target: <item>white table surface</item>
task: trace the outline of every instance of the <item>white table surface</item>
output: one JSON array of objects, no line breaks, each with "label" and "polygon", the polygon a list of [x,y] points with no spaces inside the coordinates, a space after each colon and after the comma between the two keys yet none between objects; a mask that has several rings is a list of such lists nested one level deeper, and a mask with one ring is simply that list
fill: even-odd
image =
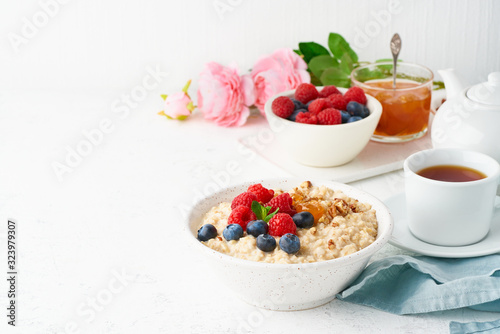
[{"label": "white table surface", "polygon": [[[488,321],[498,319],[500,314],[463,309],[412,316],[400,316],[337,300],[315,309],[295,312],[274,312],[257,309],[241,301],[222,285],[201,258],[187,246],[182,228],[184,208],[192,204],[195,197],[217,183],[233,183],[265,177],[288,176],[284,172],[260,157],[244,150],[237,140],[267,128],[266,120],[256,115],[244,127],[225,129],[205,121],[198,113],[186,122],[169,121],[155,113],[161,109],[161,98],[153,92],[124,118],[113,112],[112,106],[124,92],[86,93],[1,92],[0,97],[0,249],[1,268],[6,268],[6,233],[7,217],[18,220],[18,307],[18,327],[9,331],[23,333],[229,333],[250,331],[260,333],[446,333],[450,321]],[[76,149],[85,138],[83,132],[98,128],[105,118],[113,130],[90,148],[91,152],[59,181],[52,167],[54,162],[64,163],[68,148]],[[383,200],[404,189],[401,171],[351,183]],[[407,252],[387,244],[373,259]],[[1,279],[0,303],[5,311],[7,284]],[[228,169],[234,172],[227,180]]]}]

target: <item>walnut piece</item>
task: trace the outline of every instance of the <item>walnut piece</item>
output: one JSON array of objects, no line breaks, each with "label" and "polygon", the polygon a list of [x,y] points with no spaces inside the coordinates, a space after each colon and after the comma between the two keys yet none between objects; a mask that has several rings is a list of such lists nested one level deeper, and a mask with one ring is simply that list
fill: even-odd
[{"label": "walnut piece", "polygon": [[345,216],[352,211],[351,210],[351,209],[347,203],[342,199],[336,198],[334,201],[334,205],[337,211],[340,215]]},{"label": "walnut piece", "polygon": [[333,218],[334,217],[337,215],[337,211],[334,205],[332,205],[328,207],[328,211],[327,211],[329,215],[329,216]]},{"label": "walnut piece", "polygon": [[320,217],[318,221],[318,223],[324,223],[326,225],[330,223],[330,219],[325,215],[324,215]]},{"label": "walnut piece", "polygon": [[331,251],[332,250],[335,248],[335,244],[333,240],[334,239],[329,239],[328,243],[328,247]]},{"label": "walnut piece", "polygon": [[312,187],[312,183],[309,181],[304,181],[300,186],[300,188],[308,188]]},{"label": "walnut piece", "polygon": [[278,189],[274,191],[274,197],[276,197],[281,194],[285,192],[284,191],[280,189]]}]

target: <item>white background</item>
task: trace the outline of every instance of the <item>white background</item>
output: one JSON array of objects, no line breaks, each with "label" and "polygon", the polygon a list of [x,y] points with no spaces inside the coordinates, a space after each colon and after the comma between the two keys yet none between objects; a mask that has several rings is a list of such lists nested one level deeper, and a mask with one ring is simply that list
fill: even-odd
[{"label": "white background", "polygon": [[[194,79],[190,95],[195,96],[197,76],[206,61],[216,61],[225,65],[236,61],[243,74],[262,56],[282,47],[295,48],[300,41],[315,41],[326,45],[329,31],[343,34],[363,61],[389,57],[389,40],[396,31],[403,38],[402,60],[424,64],[432,69],[455,67],[471,82],[484,81],[488,73],[500,69],[500,1],[402,1],[390,6],[388,1],[228,1],[162,1],[158,0],[126,1],[69,0],[64,4],[46,0],[0,2],[0,240],[4,241],[7,216],[19,221],[20,272],[19,333],[71,333],[72,323],[83,333],[139,333],[232,332],[255,317],[265,315],[254,329],[258,333],[292,333],[295,329],[315,333],[444,333],[450,321],[482,321],[498,319],[498,314],[460,309],[413,316],[399,316],[336,300],[317,309],[300,312],[262,312],[242,302],[222,287],[199,255],[186,246],[181,211],[235,161],[242,168],[229,179],[233,183],[266,177],[283,176],[283,172],[257,156],[239,150],[238,139],[270,132],[263,117],[251,117],[245,127],[225,129],[203,120],[198,113],[186,122],[171,122],[155,114],[162,108],[159,94],[179,91],[188,79]],[[148,67],[168,73],[126,116],[112,113],[113,102],[120,102],[148,76]],[[58,179],[52,164],[66,162],[70,150],[83,149],[90,133],[96,134],[103,120],[108,120],[114,130],[103,135],[71,172]],[[403,190],[402,173],[397,172],[375,179],[355,183],[383,200]],[[123,270],[128,279],[94,317],[80,311],[90,300],[104,296],[109,286]],[[7,305],[5,279],[0,275],[0,305]],[[389,244],[377,258],[402,252]],[[51,16],[45,23],[45,3],[51,3]],[[6,253],[4,247],[0,252],[0,268],[4,268]],[[17,48],[12,42],[13,38],[24,38]],[[387,14],[395,6],[397,13]]]},{"label": "white background", "polygon": [[[488,73],[500,69],[500,2],[491,0],[471,1],[459,0],[425,1],[379,1],[357,0],[353,1],[245,0],[207,0],[167,1],[153,0],[133,1],[61,0],[64,4],[49,0],[31,1],[4,1],[0,7],[0,89],[51,89],[77,91],[84,90],[130,89],[144,73],[146,66],[157,66],[170,74],[163,84],[165,92],[178,90],[189,79],[195,80],[205,62],[216,61],[226,65],[235,61],[243,72],[249,70],[259,57],[282,47],[296,48],[299,41],[314,41],[326,45],[329,32],[339,32],[349,41],[362,60],[373,61],[377,59],[390,57],[389,42],[395,31],[402,35],[403,47],[400,57],[404,61],[421,63],[434,70],[451,67],[457,68],[471,84],[485,80]],[[51,3],[52,18],[44,20],[42,3]],[[13,34],[27,38],[17,47],[13,47]],[[35,31],[25,28],[26,20],[35,25]]]}]

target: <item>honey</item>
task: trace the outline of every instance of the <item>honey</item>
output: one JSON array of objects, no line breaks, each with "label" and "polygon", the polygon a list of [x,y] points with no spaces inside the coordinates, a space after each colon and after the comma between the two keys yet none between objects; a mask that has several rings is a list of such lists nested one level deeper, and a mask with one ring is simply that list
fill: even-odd
[{"label": "honey", "polygon": [[381,117],[374,134],[380,136],[410,136],[427,130],[429,116],[431,108],[431,90],[430,85],[421,86],[421,84],[417,82],[406,80],[397,80],[396,85],[396,89],[393,89],[393,83],[392,79],[365,81],[363,88],[366,93],[376,98],[382,105],[383,110]]},{"label": "honey", "polygon": [[298,203],[294,205],[297,212],[301,212],[306,211],[310,212],[313,215],[314,219],[314,223],[317,224],[319,219],[325,214],[325,210],[321,204],[317,201],[312,200],[312,201],[305,202],[301,203]]}]

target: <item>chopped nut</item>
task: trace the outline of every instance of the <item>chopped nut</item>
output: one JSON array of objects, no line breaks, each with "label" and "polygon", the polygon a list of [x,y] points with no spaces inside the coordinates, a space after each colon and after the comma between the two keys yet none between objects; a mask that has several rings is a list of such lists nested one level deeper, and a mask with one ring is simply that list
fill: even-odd
[{"label": "chopped nut", "polygon": [[284,191],[280,189],[276,189],[278,190],[275,190],[274,195],[274,197],[276,197],[281,194],[285,192]]},{"label": "chopped nut", "polygon": [[315,235],[317,231],[316,227],[311,227],[309,230],[312,235]]},{"label": "chopped nut", "polygon": [[318,223],[324,223],[325,225],[329,224],[330,220],[326,215],[324,215],[320,217],[318,221]]},{"label": "chopped nut", "polygon": [[217,238],[220,242],[221,241],[223,240],[221,236],[217,236]]},{"label": "chopped nut", "polygon": [[312,187],[312,183],[310,181],[306,181],[304,182],[299,186],[302,188],[308,188]]},{"label": "chopped nut", "polygon": [[332,217],[332,218],[336,216],[337,215],[337,211],[334,205],[330,205],[332,206],[329,206],[328,211],[327,211],[330,217]]},{"label": "chopped nut", "polygon": [[331,251],[332,250],[335,248],[335,244],[333,240],[334,239],[329,239],[328,243],[328,247]]},{"label": "chopped nut", "polygon": [[342,199],[340,199],[336,198],[334,201],[334,205],[340,215],[344,216],[346,215],[350,212],[350,208],[346,202]]}]

